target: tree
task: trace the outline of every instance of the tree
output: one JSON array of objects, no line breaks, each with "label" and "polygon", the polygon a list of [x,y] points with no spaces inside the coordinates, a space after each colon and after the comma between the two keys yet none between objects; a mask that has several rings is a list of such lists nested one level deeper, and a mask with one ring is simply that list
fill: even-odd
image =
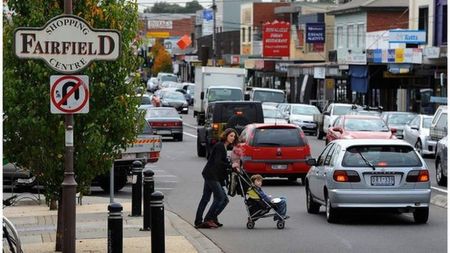
[{"label": "tree", "polygon": [[155,77],[159,72],[167,72],[172,73],[173,71],[172,60],[170,55],[164,47],[160,43],[156,43],[153,47],[151,53],[153,57],[153,60],[152,73]]},{"label": "tree", "polygon": [[185,12],[186,13],[194,13],[199,10],[202,10],[203,8],[203,6],[199,4],[199,2],[195,0],[194,1],[188,2],[186,3]]},{"label": "tree", "polygon": [[[30,169],[34,175],[38,175],[45,189],[46,200],[58,200],[64,169],[64,145],[65,141],[64,116],[50,113],[49,106],[49,76],[59,74],[48,67],[43,61],[18,59],[14,54],[14,29],[18,27],[42,27],[50,18],[63,13],[63,1],[59,0],[27,1],[17,0],[8,0],[8,7],[13,13],[11,22],[4,22],[3,31],[3,76],[3,106],[4,110],[3,133],[4,154],[9,160]],[[121,54],[119,59],[110,62],[104,61],[93,62],[89,67],[77,74],[89,76],[90,96],[90,108],[88,114],[78,114],[74,116],[74,139],[75,143],[74,168],[79,191],[86,192],[93,178],[108,171],[120,149],[126,147],[137,135],[137,101],[130,96],[139,84],[137,77],[131,82],[125,82],[126,78],[139,67],[139,59],[135,56],[132,42],[138,33],[138,10],[137,5],[127,0],[106,1],[102,0],[73,0],[73,13],[87,21],[95,29],[117,29],[121,34]]]},{"label": "tree", "polygon": [[143,13],[194,13],[198,10],[202,10],[203,6],[199,4],[198,0],[194,0],[190,2],[187,2],[185,7],[183,7],[177,4],[172,4],[165,2],[158,2],[154,4],[151,8],[146,8]]}]

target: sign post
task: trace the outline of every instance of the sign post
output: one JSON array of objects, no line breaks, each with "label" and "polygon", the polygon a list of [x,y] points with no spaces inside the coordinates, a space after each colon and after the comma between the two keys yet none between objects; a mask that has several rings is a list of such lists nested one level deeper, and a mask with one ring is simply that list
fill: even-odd
[{"label": "sign post", "polygon": [[[64,0],[64,15],[57,16],[49,20],[44,27],[38,28],[21,27],[16,29],[14,33],[14,50],[17,57],[23,59],[43,59],[51,69],[63,74],[71,74],[79,72],[86,68],[93,60],[116,60],[120,54],[120,33],[116,30],[94,29],[83,19],[72,14],[72,0]],[[71,75],[67,76],[51,76],[50,85],[50,105],[52,113],[65,114],[65,146],[64,169],[64,179],[62,183],[62,211],[63,215],[62,219],[64,223],[62,249],[63,253],[75,253],[76,217],[76,184],[73,165],[74,149],[74,113],[89,113],[89,98],[88,77]]]}]

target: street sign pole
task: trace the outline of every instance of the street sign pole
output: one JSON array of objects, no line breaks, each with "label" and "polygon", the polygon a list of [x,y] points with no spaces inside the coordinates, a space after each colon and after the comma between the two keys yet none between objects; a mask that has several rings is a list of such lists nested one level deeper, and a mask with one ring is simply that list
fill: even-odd
[{"label": "street sign pole", "polygon": [[[74,133],[74,119],[73,114],[65,114],[65,158],[64,165],[65,169],[64,174],[64,180],[62,184],[63,200],[64,231],[63,236],[63,252],[68,253],[75,253],[76,225],[76,190],[77,184],[75,180],[73,167],[74,139],[73,137]],[[64,0],[64,14],[72,14],[72,0]]]}]

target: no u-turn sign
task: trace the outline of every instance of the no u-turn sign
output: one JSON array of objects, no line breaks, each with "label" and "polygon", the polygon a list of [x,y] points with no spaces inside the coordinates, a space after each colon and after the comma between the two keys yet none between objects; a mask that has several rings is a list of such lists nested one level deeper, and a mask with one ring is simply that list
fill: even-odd
[{"label": "no u-turn sign", "polygon": [[50,108],[51,113],[56,114],[64,114],[87,113],[89,112],[89,88],[88,84],[89,80],[89,77],[84,75],[54,75],[50,77]]}]

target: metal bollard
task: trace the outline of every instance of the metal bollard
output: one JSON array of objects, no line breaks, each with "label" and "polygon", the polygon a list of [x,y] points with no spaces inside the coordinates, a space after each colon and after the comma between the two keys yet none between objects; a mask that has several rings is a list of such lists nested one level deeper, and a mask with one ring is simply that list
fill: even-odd
[{"label": "metal bollard", "polygon": [[123,208],[120,203],[112,203],[108,205],[109,216],[108,217],[108,253],[123,253],[123,223],[122,212]]},{"label": "metal bollard", "polygon": [[144,181],[143,192],[143,226],[142,231],[149,231],[151,228],[151,206],[150,208],[151,195],[154,191],[154,178],[153,180],[154,172],[150,169],[148,168],[143,170],[143,178],[144,176],[143,183]]},{"label": "metal bollard", "polygon": [[133,168],[132,173],[133,177],[132,194],[132,208],[130,217],[131,216],[141,216],[142,210],[142,175],[143,163],[140,161],[134,161],[133,164]]},{"label": "metal bollard", "polygon": [[165,253],[165,239],[164,216],[164,207],[163,200],[164,196],[162,192],[157,191],[151,194],[151,199],[150,203],[152,216],[151,217],[151,253]]}]

